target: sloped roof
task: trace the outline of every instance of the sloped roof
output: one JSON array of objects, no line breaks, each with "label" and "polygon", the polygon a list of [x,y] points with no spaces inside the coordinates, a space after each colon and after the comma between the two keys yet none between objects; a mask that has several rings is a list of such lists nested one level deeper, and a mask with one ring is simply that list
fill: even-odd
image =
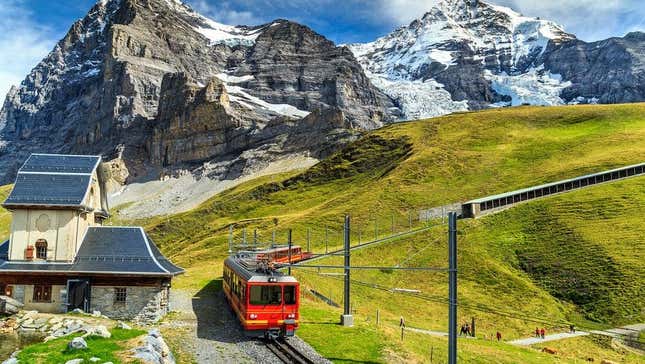
[{"label": "sloped roof", "polygon": [[101,156],[54,155],[50,154],[32,154],[25,162],[18,172],[13,189],[3,205],[7,208],[16,208],[28,206],[84,208],[83,201],[90,187],[92,175],[101,161]]},{"label": "sloped roof", "polygon": [[182,274],[184,270],[174,265],[162,255],[154,244],[140,227],[89,227],[74,262],[67,264],[42,262],[2,261],[2,250],[6,244],[0,245],[0,271],[25,272],[35,273],[40,271],[66,273],[83,274],[145,275],[162,276],[172,276]]}]

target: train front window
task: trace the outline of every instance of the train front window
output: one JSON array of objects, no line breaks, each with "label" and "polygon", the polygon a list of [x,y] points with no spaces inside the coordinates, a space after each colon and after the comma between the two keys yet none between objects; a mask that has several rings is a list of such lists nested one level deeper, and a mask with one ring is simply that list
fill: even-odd
[{"label": "train front window", "polygon": [[259,286],[250,286],[250,295],[249,300],[250,304],[255,305],[280,305],[282,302],[282,287],[278,285],[263,285]]},{"label": "train front window", "polygon": [[296,303],[296,287],[294,286],[284,286],[284,300],[286,305],[292,305]]}]

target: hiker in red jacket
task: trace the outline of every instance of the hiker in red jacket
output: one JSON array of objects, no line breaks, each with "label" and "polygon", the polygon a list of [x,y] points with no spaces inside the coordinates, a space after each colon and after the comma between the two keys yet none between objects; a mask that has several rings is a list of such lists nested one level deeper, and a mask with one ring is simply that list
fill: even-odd
[{"label": "hiker in red jacket", "polygon": [[543,340],[545,337],[545,330],[543,327],[540,331],[540,335]]}]

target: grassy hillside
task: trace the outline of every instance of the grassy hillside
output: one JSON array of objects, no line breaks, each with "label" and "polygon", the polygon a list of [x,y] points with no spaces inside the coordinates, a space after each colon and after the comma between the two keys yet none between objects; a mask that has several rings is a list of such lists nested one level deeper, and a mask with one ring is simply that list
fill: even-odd
[{"label": "grassy hillside", "polygon": [[[1,207],[0,208],[0,242],[4,242],[5,240],[9,238],[9,233],[11,221],[11,215],[8,211]],[[12,189],[12,185],[7,185],[3,186],[0,186],[0,203],[5,201]]]},{"label": "grassy hillside", "polygon": [[[268,241],[274,230],[282,242],[287,228],[294,228],[294,241],[303,245],[307,227],[311,232],[314,250],[322,251],[325,226],[331,226],[330,247],[339,246],[342,216],[349,212],[353,218],[353,241],[358,240],[357,230],[368,231],[376,220],[382,230],[394,215],[398,231],[407,226],[409,209],[442,205],[639,162],[645,157],[645,104],[560,107],[525,107],[459,114],[422,121],[397,124],[375,131],[307,171],[260,178],[215,196],[191,212],[134,222],[144,225],[167,255],[188,269],[188,273],[175,282],[175,287],[197,289],[221,274],[221,260],[226,255],[229,224],[234,224],[237,240],[245,227],[249,241],[252,229],[257,229],[260,241]],[[530,336],[536,325],[547,326],[549,331],[558,330],[569,320],[585,327],[643,322],[643,224],[642,219],[643,177],[537,201],[481,220],[462,222],[460,229],[460,321],[476,316],[480,334],[489,335],[500,329],[506,338]],[[398,317],[405,316],[410,326],[445,331],[446,304],[447,276],[440,274],[358,271],[354,279],[376,283],[382,288],[417,288],[427,299],[398,296],[384,290],[355,285],[353,289],[357,319],[356,340],[373,343],[359,352],[335,344],[325,333],[344,329],[324,324],[328,320],[336,321],[339,311],[311,300],[303,310],[306,321],[300,334],[332,358],[372,361],[423,360],[429,356],[429,342],[445,352],[445,340],[420,334],[410,334],[410,341],[396,342]],[[353,258],[356,264],[371,263],[443,266],[446,260],[445,227],[439,227],[424,234],[394,241],[377,249],[358,251]],[[529,349],[482,341],[468,341],[461,346],[464,357],[473,362],[516,362],[520,356],[523,362],[572,362],[583,357],[565,353],[556,359]],[[340,281],[303,270],[296,272],[306,288],[314,288],[341,302]],[[590,339],[580,339],[578,344],[588,352],[630,362],[637,360]],[[384,327],[377,330],[373,325],[376,308],[380,310]],[[488,311],[475,309],[483,304]]]},{"label": "grassy hillside", "polygon": [[377,217],[382,217],[381,226],[387,225],[390,214],[398,215],[396,220],[407,221],[407,209],[442,205],[629,164],[640,162],[645,154],[645,104],[562,107],[522,107],[452,115],[428,120],[396,124],[376,131],[307,171],[297,175],[289,174],[264,177],[239,186],[216,196],[190,212],[142,221],[162,248],[181,264],[191,266],[204,261],[221,257],[225,250],[229,223],[236,223],[236,234],[243,228],[258,229],[261,239],[268,240],[272,230],[283,231],[293,227],[296,241],[303,242],[306,226],[311,227],[319,248],[321,229],[328,225],[338,230],[344,213],[351,213],[355,222],[366,225]]}]

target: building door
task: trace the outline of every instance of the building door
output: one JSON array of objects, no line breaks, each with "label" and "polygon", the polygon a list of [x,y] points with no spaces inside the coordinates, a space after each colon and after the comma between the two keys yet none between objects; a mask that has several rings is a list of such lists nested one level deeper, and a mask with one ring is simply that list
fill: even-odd
[{"label": "building door", "polygon": [[67,281],[67,312],[72,311],[76,309],[80,309],[85,312],[89,312],[90,308],[90,302],[91,292],[89,280],[85,279],[73,279]]}]

